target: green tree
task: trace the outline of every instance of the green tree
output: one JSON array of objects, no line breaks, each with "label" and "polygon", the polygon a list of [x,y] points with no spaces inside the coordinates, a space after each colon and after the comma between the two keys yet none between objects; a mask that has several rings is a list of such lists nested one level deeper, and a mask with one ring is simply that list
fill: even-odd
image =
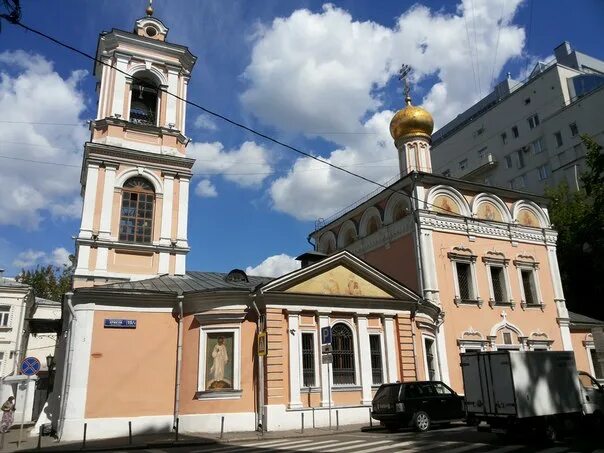
[{"label": "green tree", "polygon": [[551,200],[549,211],[551,220],[558,233],[558,244],[557,249],[562,281],[568,308],[573,311],[600,319],[604,319],[604,305],[601,300],[604,293],[604,158],[602,146],[586,135],[581,137],[586,150],[587,169],[580,178],[584,186],[578,191],[571,191],[565,182],[546,192]]},{"label": "green tree", "polygon": [[33,270],[22,270],[20,275],[15,279],[19,282],[29,285],[33,288],[35,296],[56,301],[60,301],[63,294],[67,292],[71,289],[73,265],[75,257],[70,254],[71,265],[66,265],[61,267],[50,265],[42,266],[38,266]]}]

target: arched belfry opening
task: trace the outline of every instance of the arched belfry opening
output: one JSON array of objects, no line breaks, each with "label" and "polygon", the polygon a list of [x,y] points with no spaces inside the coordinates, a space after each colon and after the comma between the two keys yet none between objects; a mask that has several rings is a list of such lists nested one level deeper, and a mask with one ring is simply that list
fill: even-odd
[{"label": "arched belfry opening", "polygon": [[131,90],[131,97],[129,117],[131,123],[156,126],[158,125],[158,117],[160,98],[159,84],[151,74],[146,72],[141,72],[134,75]]}]

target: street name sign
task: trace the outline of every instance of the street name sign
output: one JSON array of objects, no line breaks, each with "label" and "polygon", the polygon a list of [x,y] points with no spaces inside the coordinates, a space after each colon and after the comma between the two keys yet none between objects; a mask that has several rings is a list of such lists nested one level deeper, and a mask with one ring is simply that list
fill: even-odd
[{"label": "street name sign", "polygon": [[137,325],[137,321],[129,319],[104,319],[104,328],[116,328],[135,329]]}]

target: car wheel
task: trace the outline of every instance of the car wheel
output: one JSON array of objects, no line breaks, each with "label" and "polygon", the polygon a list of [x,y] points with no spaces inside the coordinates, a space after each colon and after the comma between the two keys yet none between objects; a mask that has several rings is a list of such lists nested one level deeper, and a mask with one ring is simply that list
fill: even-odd
[{"label": "car wheel", "polygon": [[431,421],[429,416],[426,412],[422,411],[420,411],[415,414],[414,425],[417,431],[422,432],[428,431],[430,427]]}]

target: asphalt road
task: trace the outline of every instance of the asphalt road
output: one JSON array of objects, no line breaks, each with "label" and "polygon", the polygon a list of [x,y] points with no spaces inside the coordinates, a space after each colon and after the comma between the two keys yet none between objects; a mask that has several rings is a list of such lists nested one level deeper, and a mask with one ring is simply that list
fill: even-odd
[{"label": "asphalt road", "polygon": [[510,441],[502,440],[493,434],[476,432],[475,428],[460,425],[437,429],[421,434],[410,431],[403,431],[392,433],[382,429],[366,431],[339,433],[335,432],[328,435],[278,439],[221,443],[203,446],[192,446],[142,450],[151,453],[175,452],[224,453],[297,452],[362,453],[374,453],[381,452],[392,453],[401,451],[408,452],[431,452],[462,453],[466,452],[491,453],[522,453],[527,452],[550,453],[581,452],[604,452],[604,433],[590,437],[580,436],[550,445],[539,444],[530,439],[523,439]]}]

